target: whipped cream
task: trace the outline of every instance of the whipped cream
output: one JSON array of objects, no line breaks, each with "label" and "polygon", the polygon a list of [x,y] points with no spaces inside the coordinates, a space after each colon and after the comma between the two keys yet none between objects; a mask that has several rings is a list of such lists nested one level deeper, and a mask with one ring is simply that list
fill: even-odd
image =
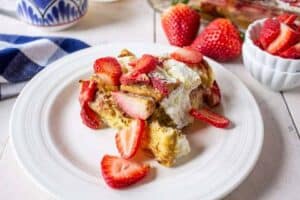
[{"label": "whipped cream", "polygon": [[177,128],[182,128],[193,122],[193,118],[189,114],[190,109],[192,108],[191,104],[190,95],[191,91],[196,88],[201,84],[201,80],[199,74],[190,68],[184,63],[177,61],[173,59],[169,59],[164,62],[164,70],[171,76],[179,80],[180,84],[177,88],[170,93],[169,96],[163,99],[160,104],[165,111],[174,122],[177,126]]}]

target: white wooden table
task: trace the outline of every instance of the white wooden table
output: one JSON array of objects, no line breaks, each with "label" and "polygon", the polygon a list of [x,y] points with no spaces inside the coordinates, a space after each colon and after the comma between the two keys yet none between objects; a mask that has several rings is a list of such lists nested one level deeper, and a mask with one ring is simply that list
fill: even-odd
[{"label": "white wooden table", "polygon": [[[289,92],[277,93],[268,90],[263,87],[250,76],[243,66],[241,59],[233,63],[224,64],[228,69],[236,74],[248,87],[255,97],[260,107],[263,117],[265,128],[265,138],[262,153],[255,168],[248,178],[233,192],[224,199],[229,200],[254,200],[258,199],[267,200],[296,200],[300,199],[300,88]],[[57,33],[45,33],[31,27],[13,19],[2,16],[0,16],[0,32],[3,33],[37,35],[45,35],[45,34],[62,36],[75,37],[94,45],[111,42],[126,41],[137,41],[163,43],[167,45],[167,41],[162,31],[160,23],[160,16],[153,11],[148,5],[146,0],[120,0],[119,2],[113,3],[90,3],[88,14],[74,27],[68,30]],[[7,199],[14,200],[51,199],[49,195],[40,190],[37,186],[33,184],[19,167],[16,162],[10,142],[8,128],[8,123],[10,115],[15,99],[12,99],[0,102],[0,199],[6,200]],[[8,2],[11,5],[12,0],[0,0],[0,4],[3,5]]]}]

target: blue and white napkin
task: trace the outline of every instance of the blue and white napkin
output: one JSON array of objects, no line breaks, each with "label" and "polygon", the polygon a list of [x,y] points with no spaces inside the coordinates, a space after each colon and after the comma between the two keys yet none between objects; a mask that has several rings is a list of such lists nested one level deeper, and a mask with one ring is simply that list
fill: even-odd
[{"label": "blue and white napkin", "polygon": [[0,34],[0,100],[12,97],[17,95],[25,85],[32,77],[54,61],[64,56],[85,48],[89,47],[89,45],[81,41],[76,39],[56,37],[34,37],[15,35]]}]

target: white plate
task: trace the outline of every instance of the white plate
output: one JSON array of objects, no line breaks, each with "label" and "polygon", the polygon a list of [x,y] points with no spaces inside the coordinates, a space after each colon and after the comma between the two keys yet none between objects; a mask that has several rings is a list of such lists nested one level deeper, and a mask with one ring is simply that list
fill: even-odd
[{"label": "white plate", "polygon": [[221,198],[236,188],[252,169],[260,153],[263,141],[263,123],[258,107],[253,97],[245,86],[230,72],[214,61],[207,59],[215,71],[223,95],[222,104],[220,109],[234,124],[233,128],[225,130],[203,125],[198,122],[186,130],[192,147],[192,153],[175,168],[166,168],[153,161],[153,165],[156,169],[142,182],[129,188],[121,190],[110,189],[105,183],[100,174],[99,163],[104,154],[117,154],[114,142],[115,129],[107,129],[96,131],[89,129],[82,124],[79,114],[78,91],[78,80],[89,76],[92,72],[92,66],[94,59],[102,56],[117,55],[120,50],[125,47],[140,55],[144,53],[160,54],[173,51],[174,47],[152,44],[130,43],[122,44],[111,44],[90,48],[68,56],[54,63],[40,73],[30,81],[19,97],[14,107],[10,125],[11,137],[19,163],[38,185],[55,196],[62,199],[103,199],[107,200],[128,199],[178,199],[182,200],[199,199],[203,200]]}]

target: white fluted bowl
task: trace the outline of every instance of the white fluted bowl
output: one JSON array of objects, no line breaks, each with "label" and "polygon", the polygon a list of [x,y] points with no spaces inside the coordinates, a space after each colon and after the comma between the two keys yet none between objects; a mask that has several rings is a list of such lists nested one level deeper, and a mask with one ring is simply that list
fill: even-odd
[{"label": "white fluted bowl", "polygon": [[260,82],[272,89],[276,91],[280,91],[292,89],[300,86],[300,60],[294,59],[288,59],[273,55],[261,49],[255,45],[253,41],[257,39],[258,35],[263,23],[264,19],[253,22],[248,28],[245,35],[245,41],[243,45],[243,59],[245,67],[249,70],[252,76]]}]

